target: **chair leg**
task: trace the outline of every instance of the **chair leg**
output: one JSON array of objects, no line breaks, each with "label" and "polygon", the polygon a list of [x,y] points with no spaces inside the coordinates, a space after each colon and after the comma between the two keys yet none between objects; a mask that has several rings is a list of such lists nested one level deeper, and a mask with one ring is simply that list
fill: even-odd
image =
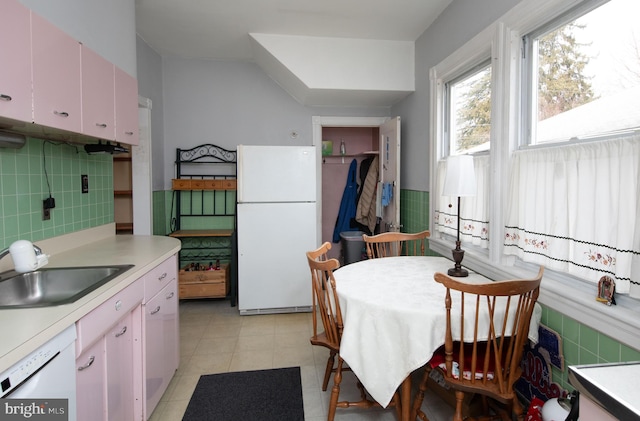
[{"label": "chair leg", "polygon": [[463,403],[464,397],[464,392],[457,390],[455,392],[456,402],[456,406],[453,421],[463,421],[462,410]]},{"label": "chair leg", "polygon": [[397,392],[393,395],[392,401],[394,404],[396,412],[397,417],[398,421],[402,419],[402,410],[401,401],[400,397]]},{"label": "chair leg", "polygon": [[427,382],[431,371],[431,367],[427,365],[425,368],[424,373],[417,392],[413,402],[410,417],[411,420],[415,420],[418,416],[422,421],[429,421],[425,413],[420,409],[423,402],[425,392],[427,388]]},{"label": "chair leg", "polygon": [[342,378],[342,368],[343,362],[342,358],[338,357],[338,361],[336,369],[334,376],[334,384],[332,388],[329,405],[328,414],[328,421],[334,421],[338,400],[340,392],[340,385]]},{"label": "chair leg", "polygon": [[525,412],[518,398],[514,396],[513,400],[512,411],[516,416],[516,420],[523,420],[524,418]]},{"label": "chair leg", "polygon": [[322,386],[322,391],[326,391],[327,389],[330,376],[333,370],[333,366],[335,361],[335,351],[330,351],[330,355],[328,359]]}]

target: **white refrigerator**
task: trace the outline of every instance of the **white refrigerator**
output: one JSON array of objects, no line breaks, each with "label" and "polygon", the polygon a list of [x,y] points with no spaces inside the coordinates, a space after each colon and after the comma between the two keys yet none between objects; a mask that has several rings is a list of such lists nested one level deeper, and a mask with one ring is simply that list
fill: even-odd
[{"label": "white refrigerator", "polygon": [[257,146],[239,145],[237,151],[237,230],[238,252],[238,306],[241,314],[310,312],[312,303],[310,274],[305,252],[318,248],[318,222],[316,172],[316,149],[311,146]]}]

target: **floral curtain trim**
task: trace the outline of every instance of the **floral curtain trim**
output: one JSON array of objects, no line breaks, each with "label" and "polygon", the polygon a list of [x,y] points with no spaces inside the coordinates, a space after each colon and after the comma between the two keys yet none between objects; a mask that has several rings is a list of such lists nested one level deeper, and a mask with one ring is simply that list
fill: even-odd
[{"label": "floral curtain trim", "polygon": [[[462,217],[460,223],[460,236],[461,242],[486,242],[488,245],[489,239],[489,221],[479,221]],[[457,235],[457,216],[455,212],[451,213],[447,213],[436,211],[435,214],[435,226],[438,231],[456,237]]]},{"label": "floral curtain trim", "polygon": [[[507,251],[507,254],[514,254],[526,261],[533,261],[551,268],[575,274],[581,273],[583,278],[598,281],[600,275],[609,275],[616,279],[616,284],[620,285],[619,281],[640,285],[638,281],[633,281],[629,275],[617,273],[617,260],[620,258],[626,261],[630,261],[640,256],[639,252],[631,250],[619,250],[615,247],[556,236],[530,232],[518,227],[505,227],[505,236],[504,243],[505,247],[516,249]],[[562,250],[571,247],[574,251],[572,260],[560,258],[561,253],[553,253],[558,248]]]},{"label": "floral curtain trim", "polygon": [[517,151],[513,154],[504,242],[505,254],[515,255],[525,261],[543,265],[581,278],[595,284],[605,275],[615,278],[617,292],[626,293],[640,286],[640,135],[636,134],[615,139]]},{"label": "floral curtain trim", "polygon": [[[461,198],[460,240],[464,243],[469,243],[484,248],[489,248],[489,156],[483,155],[474,157],[474,168],[476,176],[476,196]],[[446,161],[442,160],[438,164],[436,207],[434,218],[435,231],[455,237],[457,236],[457,197],[442,196],[442,192],[446,170]]]}]

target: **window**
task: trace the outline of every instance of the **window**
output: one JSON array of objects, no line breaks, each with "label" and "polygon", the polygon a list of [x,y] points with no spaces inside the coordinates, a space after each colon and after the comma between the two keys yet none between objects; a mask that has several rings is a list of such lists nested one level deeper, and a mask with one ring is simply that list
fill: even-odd
[{"label": "window", "polygon": [[636,17],[640,12],[640,4],[635,0],[612,0],[598,7],[592,1],[563,15],[524,37],[525,52],[523,68],[529,76],[524,86],[527,91],[526,96],[531,98],[527,107],[528,111],[525,142],[533,145],[551,142],[586,139],[640,127],[640,115],[636,112],[640,105],[640,32]]},{"label": "window", "polygon": [[[533,95],[523,95],[523,109],[529,109],[529,144],[573,141],[551,148],[515,151],[510,158],[511,166],[508,211],[505,217],[504,254],[517,256],[524,261],[537,263],[595,284],[603,276],[614,277],[618,292],[630,293],[633,283],[632,274],[640,256],[640,246],[635,233],[640,230],[636,216],[640,208],[638,184],[640,161],[640,136],[627,132],[640,126],[639,104],[640,72],[633,71],[640,66],[640,55],[623,53],[624,47],[631,45],[639,52],[631,19],[625,19],[640,10],[633,0],[612,0],[604,4],[587,2],[523,37],[523,44],[528,47],[524,67],[531,76],[526,86]],[[599,141],[584,143],[585,138]]]},{"label": "window", "polygon": [[450,129],[445,139],[448,144],[448,155],[468,154],[488,150],[490,142],[491,122],[491,71],[490,62],[487,61],[459,77],[446,84],[446,97],[447,105],[446,124]]},{"label": "window", "polygon": [[[479,250],[486,249],[489,243],[489,226],[488,211],[490,202],[489,177],[489,155],[478,153],[489,151],[491,131],[491,60],[483,60],[480,65],[472,66],[459,76],[444,84],[444,100],[442,106],[445,118],[442,151],[442,157],[464,154],[474,154],[474,168],[476,176],[476,195],[461,200],[460,215],[460,241]],[[452,205],[458,200],[454,197],[445,197],[441,195],[446,169],[446,160],[442,159],[438,164],[436,176],[439,180],[436,195],[438,204],[434,215],[436,230],[441,236],[457,237],[457,207]]]},{"label": "window", "polygon": [[[483,203],[480,207],[467,197],[462,200],[462,228],[483,220],[482,234],[487,238],[475,245],[475,233],[461,233],[465,255],[463,264],[495,280],[526,276],[541,264],[547,268],[542,303],[601,331],[611,331],[614,337],[640,346],[640,322],[637,304],[640,294],[640,116],[640,30],[631,19],[640,14],[640,3],[635,0],[550,0],[541,4],[534,2],[520,2],[508,13],[430,70],[431,92],[430,127],[432,236],[429,248],[448,257],[453,246],[455,214],[448,205],[453,199],[441,196],[445,159],[449,154],[473,153],[476,173],[484,177]],[[453,100],[468,97],[483,62],[490,68],[490,142],[485,145],[487,153],[475,153],[475,146],[466,147],[465,129],[478,126],[479,119],[454,119],[474,103]],[[603,316],[602,307],[594,299],[598,281],[604,275],[615,279],[618,305],[615,312]]]}]

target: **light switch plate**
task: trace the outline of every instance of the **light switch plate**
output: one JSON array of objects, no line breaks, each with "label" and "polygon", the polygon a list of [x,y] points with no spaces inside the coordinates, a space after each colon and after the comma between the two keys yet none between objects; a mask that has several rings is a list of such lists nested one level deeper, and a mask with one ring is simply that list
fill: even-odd
[{"label": "light switch plate", "polygon": [[88,193],[89,189],[88,179],[88,175],[84,174],[82,175],[81,176],[81,187],[82,193]]}]

